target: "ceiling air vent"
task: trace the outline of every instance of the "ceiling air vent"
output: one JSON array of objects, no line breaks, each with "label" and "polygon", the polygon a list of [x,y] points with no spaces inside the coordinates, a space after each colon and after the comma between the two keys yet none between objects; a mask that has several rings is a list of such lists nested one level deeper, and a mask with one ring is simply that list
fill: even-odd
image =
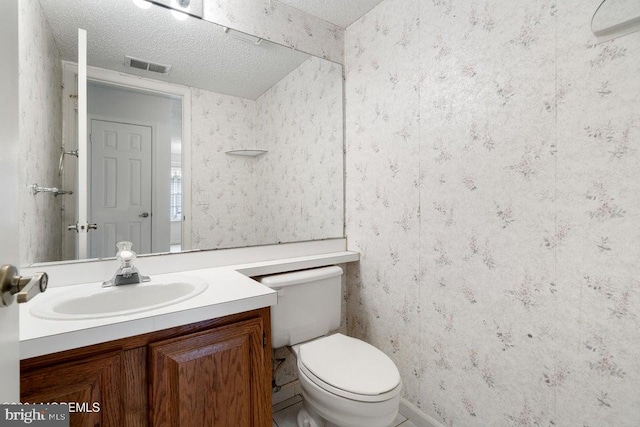
[{"label": "ceiling air vent", "polygon": [[155,63],[148,61],[128,56],[125,56],[125,66],[142,70],[147,71],[168,75],[171,69],[171,65],[166,65]]}]

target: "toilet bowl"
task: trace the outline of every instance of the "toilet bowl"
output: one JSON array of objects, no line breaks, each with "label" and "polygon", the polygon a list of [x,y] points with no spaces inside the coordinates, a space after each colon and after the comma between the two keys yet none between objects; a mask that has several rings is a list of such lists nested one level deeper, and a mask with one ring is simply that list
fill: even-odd
[{"label": "toilet bowl", "polygon": [[327,267],[263,277],[260,282],[278,291],[278,303],[271,310],[273,348],[289,346],[296,356],[299,380],[302,387],[303,405],[297,416],[298,427],[388,427],[396,417],[398,412],[402,382],[397,368],[391,359],[377,348],[363,341],[337,333],[324,336],[340,326],[341,284],[342,269],[336,266]]},{"label": "toilet bowl", "polygon": [[397,415],[402,385],[399,373],[394,363],[383,353],[374,347],[362,341],[339,334],[335,334],[291,347],[297,359],[298,376],[302,389],[304,403],[297,420],[299,427],[388,427]]}]

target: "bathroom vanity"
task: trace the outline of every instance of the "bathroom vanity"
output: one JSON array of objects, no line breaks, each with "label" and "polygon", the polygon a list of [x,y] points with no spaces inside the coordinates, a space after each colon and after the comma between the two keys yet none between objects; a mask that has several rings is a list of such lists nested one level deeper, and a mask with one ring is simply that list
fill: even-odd
[{"label": "bathroom vanity", "polygon": [[[233,268],[222,267],[153,275],[148,283],[106,287],[100,282],[51,288],[21,312],[21,353],[21,402],[72,402],[71,426],[131,427],[136,426],[269,426],[271,422],[271,369],[270,306],[277,302],[275,293]],[[176,288],[195,283],[197,291],[187,299],[180,297],[156,305],[168,293],[166,287]]]},{"label": "bathroom vanity", "polygon": [[[156,274],[146,283],[106,287],[96,282],[50,289],[21,312],[22,327],[21,402],[72,402],[71,426],[131,427],[136,426],[269,426],[271,422],[271,373],[270,306],[277,302],[275,293],[233,268],[196,269],[177,274]],[[159,305],[155,303],[168,293],[166,287],[179,289],[181,285],[195,284],[198,291],[187,299],[179,297]]]},{"label": "bathroom vanity", "polygon": [[271,348],[269,307],[191,324],[23,360],[21,364],[21,401],[26,402],[75,402],[79,405],[71,416],[71,426],[202,426],[206,425],[235,426],[271,426]]}]

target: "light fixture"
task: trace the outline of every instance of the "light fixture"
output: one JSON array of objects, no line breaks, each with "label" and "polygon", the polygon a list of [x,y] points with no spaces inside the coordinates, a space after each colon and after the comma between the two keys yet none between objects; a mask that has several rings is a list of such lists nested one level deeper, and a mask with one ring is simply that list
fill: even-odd
[{"label": "light fixture", "polygon": [[172,0],[172,10],[171,12],[174,18],[180,21],[185,21],[188,17],[187,13],[183,12],[189,12],[191,0]]},{"label": "light fixture", "polygon": [[151,3],[145,0],[132,0],[133,2],[138,8],[143,9],[148,9],[151,7]]},{"label": "light fixture", "polygon": [[[203,0],[147,0],[150,2],[171,10],[174,18],[181,21],[186,20],[190,16],[202,19],[203,17]],[[135,0],[139,2],[143,0]]]},{"label": "light fixture", "polygon": [[175,10],[180,10],[185,12],[189,12],[191,0],[172,0],[171,3],[171,7]]}]

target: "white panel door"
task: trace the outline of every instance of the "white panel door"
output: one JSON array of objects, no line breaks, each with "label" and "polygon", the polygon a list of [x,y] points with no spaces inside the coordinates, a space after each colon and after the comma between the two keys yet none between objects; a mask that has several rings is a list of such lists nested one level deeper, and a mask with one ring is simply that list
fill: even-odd
[{"label": "white panel door", "polygon": [[[19,189],[19,168],[18,161],[20,152],[18,124],[19,120],[18,87],[18,0],[1,0],[0,5],[0,51],[3,57],[0,63],[0,141],[0,195],[3,207],[0,211],[0,264],[19,264],[19,237],[18,232],[19,218],[18,209],[12,208],[19,205],[18,190],[27,191],[26,188]],[[19,402],[19,324],[17,302],[7,307],[0,307],[0,376],[0,402]]]},{"label": "white panel door", "polygon": [[90,209],[89,222],[97,225],[97,229],[89,231],[90,249],[90,258],[115,256],[117,250],[115,245],[118,241],[127,240],[133,242],[133,250],[138,253],[151,253],[151,228],[152,154],[151,150],[152,132],[151,127],[92,119],[91,124]]}]

